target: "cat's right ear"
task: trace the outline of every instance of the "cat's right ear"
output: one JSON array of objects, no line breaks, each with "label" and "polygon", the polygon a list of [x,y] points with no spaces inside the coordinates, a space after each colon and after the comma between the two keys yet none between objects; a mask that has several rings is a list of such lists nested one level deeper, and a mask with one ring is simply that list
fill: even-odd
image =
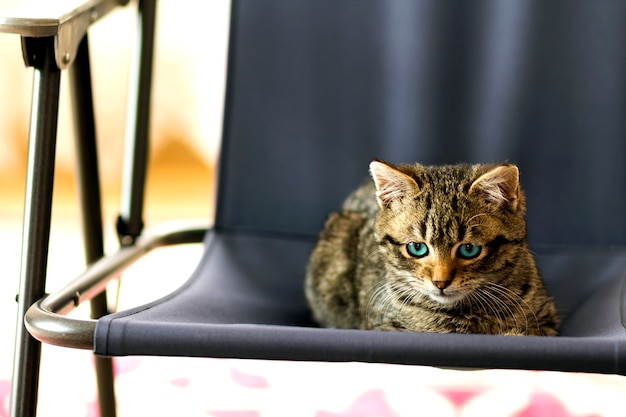
[{"label": "cat's right ear", "polygon": [[520,198],[519,169],[514,165],[505,164],[494,168],[479,177],[470,187],[470,193],[475,192],[480,192],[486,201],[498,207],[506,207],[514,212],[518,209]]},{"label": "cat's right ear", "polygon": [[413,196],[419,192],[419,187],[415,180],[408,175],[402,172],[395,167],[389,164],[379,160],[375,160],[370,163],[370,172],[376,187],[376,196],[378,204],[381,208],[387,207],[392,203],[403,199],[410,196]]}]

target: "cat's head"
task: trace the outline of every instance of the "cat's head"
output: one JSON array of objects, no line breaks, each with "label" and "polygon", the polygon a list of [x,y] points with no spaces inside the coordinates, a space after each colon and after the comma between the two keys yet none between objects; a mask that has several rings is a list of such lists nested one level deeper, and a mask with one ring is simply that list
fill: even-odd
[{"label": "cat's head", "polygon": [[526,250],[525,200],[519,184],[519,171],[516,166],[508,164],[431,166],[411,165],[396,166],[377,160],[370,163],[370,171],[376,187],[376,197],[379,207],[375,227],[375,237],[381,248],[388,275],[402,291],[416,291],[426,298],[445,306],[454,306],[486,282],[499,282],[521,250]]}]

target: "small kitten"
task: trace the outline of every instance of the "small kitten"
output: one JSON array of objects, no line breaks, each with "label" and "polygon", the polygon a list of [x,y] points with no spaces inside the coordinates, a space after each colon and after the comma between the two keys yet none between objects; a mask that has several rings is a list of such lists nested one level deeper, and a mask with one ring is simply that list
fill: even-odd
[{"label": "small kitten", "polygon": [[480,333],[518,335],[557,335],[559,318],[554,304],[547,294],[526,242],[525,199],[520,187],[518,167],[508,164],[431,166],[411,165],[395,166],[375,159],[369,166],[372,178],[349,196],[340,211],[330,215],[311,255],[305,282],[305,294],[317,321],[327,327],[460,333]]}]

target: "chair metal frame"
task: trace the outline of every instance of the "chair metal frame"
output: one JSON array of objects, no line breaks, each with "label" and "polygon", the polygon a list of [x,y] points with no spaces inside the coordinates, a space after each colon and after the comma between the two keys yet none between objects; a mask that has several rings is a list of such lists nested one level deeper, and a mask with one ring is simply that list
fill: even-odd
[{"label": "chair metal frame", "polygon": [[[78,165],[77,170],[86,263],[93,266],[87,271],[96,271],[111,262],[104,256],[101,200],[88,37],[89,27],[116,8],[128,4],[130,0],[87,0],[70,5],[65,2],[49,3],[44,13],[29,5],[5,12],[0,17],[0,33],[18,34],[21,38],[23,55],[26,67],[34,67],[21,259],[21,266],[10,412],[11,417],[36,415],[41,348],[41,341],[47,341],[35,329],[63,328],[64,316],[55,315],[47,321],[28,318],[27,312],[31,306],[56,306],[55,298],[46,298],[45,290],[47,261],[50,230],[61,71],[68,69],[70,77]],[[167,238],[148,237],[135,247],[131,246],[142,232],[143,199],[147,160],[156,0],[137,0],[138,30],[128,101],[128,117],[122,205],[117,227],[122,248],[118,254],[112,256],[114,261],[132,259],[144,252],[143,245],[154,246],[168,242]],[[100,416],[116,416],[112,359],[111,358],[95,357]],[[109,314],[105,286],[97,285],[88,290],[79,285],[68,298],[75,307],[82,300],[90,300],[92,319]],[[94,321],[73,320],[76,338],[65,339],[65,346],[91,348],[89,337],[81,337],[79,333],[86,335]],[[77,279],[75,283],[80,284],[85,280]],[[184,234],[184,241],[190,238]]]}]

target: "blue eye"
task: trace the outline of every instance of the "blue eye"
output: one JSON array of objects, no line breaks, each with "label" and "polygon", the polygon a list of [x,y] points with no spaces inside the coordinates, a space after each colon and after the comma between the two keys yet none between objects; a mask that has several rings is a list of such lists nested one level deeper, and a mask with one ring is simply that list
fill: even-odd
[{"label": "blue eye", "polygon": [[407,251],[410,256],[418,258],[422,258],[428,254],[428,248],[426,244],[422,243],[411,242],[406,245],[406,247]]},{"label": "blue eye", "polygon": [[458,255],[462,258],[467,259],[471,259],[475,258],[480,255],[481,251],[481,246],[470,244],[462,244],[458,249]]}]

